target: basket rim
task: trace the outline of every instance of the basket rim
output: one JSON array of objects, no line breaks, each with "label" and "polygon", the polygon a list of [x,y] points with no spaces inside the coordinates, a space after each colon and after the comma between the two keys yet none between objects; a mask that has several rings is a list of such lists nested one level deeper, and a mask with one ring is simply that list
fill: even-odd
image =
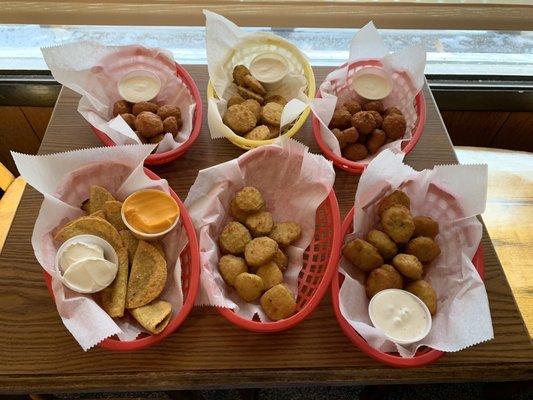
[{"label": "basket rim", "polygon": [[[314,113],[312,113],[312,129],[315,139],[323,154],[334,163],[334,165],[352,174],[361,174],[369,163],[356,162],[351,161],[341,156],[336,156],[325,142],[321,134],[321,127],[320,122]],[[417,115],[418,117],[411,139],[403,143],[401,152],[407,155],[413,150],[421,137],[424,131],[426,120],[426,104],[425,97],[421,89],[414,98],[417,106],[418,111]],[[369,65],[380,65],[382,64],[375,60],[353,62],[352,64],[365,63],[369,63]],[[320,90],[317,90],[315,98],[321,98]],[[336,68],[337,69],[343,68],[349,64],[346,63]]]},{"label": "basket rim", "polygon": [[326,268],[321,281],[306,305],[295,314],[288,318],[273,322],[260,322],[246,319],[238,315],[232,310],[228,308],[216,307],[217,311],[228,320],[234,324],[242,328],[253,332],[264,333],[270,333],[283,331],[292,328],[301,322],[311,314],[320,303],[330,285],[331,281],[336,271],[336,263],[341,245],[341,225],[339,208],[336,196],[333,187],[323,203],[327,205],[331,209],[333,234],[332,239],[332,245]]},{"label": "basket rim", "polygon": [[[200,264],[198,243],[193,223],[183,203],[179,197],[169,185],[170,194],[178,204],[180,211],[180,217],[189,240],[190,263],[189,270],[189,282],[187,295],[181,309],[178,314],[173,317],[167,326],[161,333],[129,341],[121,341],[108,337],[96,345],[109,350],[118,351],[129,351],[141,349],[151,346],[160,342],[173,333],[183,324],[194,305],[195,299],[199,289],[200,275]],[[44,269],[43,271],[44,279],[49,293],[55,304],[55,299],[52,288],[51,277]],[[158,180],[160,177],[144,166],[144,173],[152,180]]]},{"label": "basket rim", "polygon": [[[175,61],[176,71],[176,75],[182,79],[194,98],[196,104],[192,124],[193,128],[188,139],[176,148],[162,153],[150,154],[145,160],[144,165],[161,165],[173,161],[185,153],[197,139],[200,133],[203,121],[203,106],[200,92],[194,80],[185,68]],[[117,145],[106,133],[91,125],[91,127],[94,133],[105,146],[115,146]]]},{"label": "basket rim", "polygon": [[[291,128],[277,138],[265,140],[253,140],[247,139],[232,132],[228,135],[223,136],[237,146],[246,150],[266,145],[272,144],[280,137],[292,137],[299,131],[305,122],[311,111],[308,105],[296,120]],[[268,37],[264,40],[274,40],[283,44],[283,46],[297,56],[304,70],[304,74],[307,81],[307,97],[310,99],[314,97],[316,93],[316,85],[314,73],[309,61],[305,55],[292,43],[278,36],[268,33]],[[209,79],[207,87],[207,99],[209,100],[218,98],[211,79]],[[233,51],[228,55],[228,59],[232,58]]]},{"label": "basket rim", "polygon": [[[331,290],[332,304],[337,321],[346,337],[363,352],[375,360],[394,367],[403,368],[413,368],[425,366],[434,362],[443,356],[445,352],[431,348],[419,355],[409,358],[404,358],[380,351],[370,346],[363,337],[359,335],[355,329],[349,324],[340,311],[339,294],[341,285],[341,281],[344,277],[337,268],[331,283]],[[482,242],[480,243],[472,261],[482,280],[485,274]],[[356,209],[353,206],[346,216],[342,224],[341,232],[343,241],[346,236],[350,231],[353,225],[353,217]],[[337,267],[343,254],[339,253],[336,261]]]}]

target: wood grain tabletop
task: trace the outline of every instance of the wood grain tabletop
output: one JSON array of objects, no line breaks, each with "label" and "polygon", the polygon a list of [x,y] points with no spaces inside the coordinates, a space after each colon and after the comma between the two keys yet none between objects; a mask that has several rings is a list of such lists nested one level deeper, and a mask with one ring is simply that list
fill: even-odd
[{"label": "wood grain tabletop", "polygon": [[[96,348],[84,353],[63,325],[43,280],[42,269],[35,259],[30,242],[33,226],[43,197],[31,187],[27,187],[0,258],[0,392],[41,392],[149,390],[227,387],[260,387],[289,385],[402,383],[480,380],[516,380],[533,379],[533,348],[490,240],[486,232],[482,240],[485,256],[486,283],[496,339],[456,353],[447,354],[433,365],[417,369],[395,369],[378,363],[360,351],[344,336],[336,321],[328,293],[312,315],[292,330],[274,334],[259,334],[245,331],[231,324],[211,308],[195,308],[178,331],[160,344],[135,352],[118,353]],[[237,157],[243,152],[224,139],[210,140],[204,114],[204,125],[199,138],[186,155],[174,162],[153,170],[167,180],[179,196],[184,199],[199,170]],[[76,111],[79,95],[63,88],[40,149],[41,154],[98,146],[99,142],[90,129],[88,124]],[[456,163],[456,157],[432,96],[425,87],[428,110],[425,132],[413,152],[405,161],[417,169],[431,168],[436,164]],[[352,205],[358,178],[337,169],[335,188],[343,218]],[[204,98],[208,76],[205,66],[188,66]],[[295,138],[310,146],[312,151],[319,153],[308,121]],[[319,84],[329,69],[316,67],[316,79]]]}]

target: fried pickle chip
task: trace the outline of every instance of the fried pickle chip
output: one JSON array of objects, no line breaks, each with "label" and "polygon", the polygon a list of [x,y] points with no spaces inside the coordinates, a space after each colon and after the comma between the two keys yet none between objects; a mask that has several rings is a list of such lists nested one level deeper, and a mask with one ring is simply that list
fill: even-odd
[{"label": "fried pickle chip", "polygon": [[278,244],[272,239],[268,237],[262,236],[264,237],[259,237],[252,240],[246,244],[244,252],[245,256],[245,260],[250,267],[258,267],[262,265],[267,263],[273,259],[278,249]]},{"label": "fried pickle chip", "polygon": [[390,260],[398,253],[398,249],[396,243],[389,238],[384,232],[374,229],[369,232],[367,236],[367,241],[374,246],[385,260]]},{"label": "fried pickle chip", "polygon": [[415,225],[414,237],[423,236],[428,237],[434,239],[439,232],[439,227],[438,222],[430,217],[426,216],[419,216],[412,218]]},{"label": "fried pickle chip", "polygon": [[408,242],[414,233],[415,226],[409,210],[405,207],[401,205],[394,205],[383,212],[381,220],[385,233],[395,242],[399,244],[404,244]]},{"label": "fried pickle chip", "polygon": [[287,318],[291,316],[296,312],[297,304],[291,291],[283,284],[278,284],[264,293],[260,300],[260,303],[265,313],[270,319],[275,321]]},{"label": "fried pickle chip", "polygon": [[116,251],[118,258],[118,272],[112,284],[104,289],[100,293],[100,298],[103,309],[112,317],[122,317],[124,313],[128,275],[128,256],[127,251],[118,232],[109,222],[104,219],[97,217],[86,216],[77,219],[66,225],[57,232],[54,239],[60,243],[62,243],[71,238],[79,235],[88,234],[100,237],[108,242]]},{"label": "fried pickle chip", "polygon": [[408,196],[403,192],[399,190],[396,190],[390,194],[386,196],[380,201],[378,211],[379,216],[382,216],[383,212],[387,209],[395,205],[402,205],[409,210],[410,208],[410,200]]},{"label": "fried pickle chip", "polygon": [[218,264],[221,275],[225,282],[230,286],[234,286],[236,277],[242,273],[248,272],[247,264],[243,258],[229,254],[221,257]]},{"label": "fried pickle chip", "polygon": [[114,201],[115,199],[104,187],[96,186],[91,186],[90,191],[90,195],[88,207],[88,213],[91,214],[102,209],[105,202],[108,201]]},{"label": "fried pickle chip", "polygon": [[219,242],[220,246],[223,253],[228,253],[236,255],[243,253],[247,244],[252,240],[250,233],[246,227],[238,222],[232,221],[227,224],[223,229],[221,235],[220,233]]},{"label": "fried pickle chip", "polygon": [[365,288],[367,296],[370,299],[377,293],[383,290],[388,289],[394,288],[398,289],[402,289],[403,285],[403,279],[399,272],[392,266],[387,264],[385,264],[380,267],[371,271],[368,275],[366,279]]},{"label": "fried pickle chip", "polygon": [[127,251],[130,263],[132,263],[136,252],[139,241],[139,239],[133,235],[133,233],[127,229],[126,229],[119,231],[120,236]]},{"label": "fried pickle chip", "polygon": [[417,280],[407,285],[405,289],[416,296],[425,303],[429,310],[432,316],[436,313],[437,309],[437,296],[435,291],[433,287],[427,282],[423,280]]},{"label": "fried pickle chip", "polygon": [[238,207],[236,203],[235,199],[233,199],[230,204],[230,215],[239,222],[244,224],[245,223],[247,218],[250,214],[250,213],[244,211],[239,208]]},{"label": "fried pickle chip", "polygon": [[155,300],[149,304],[136,308],[130,310],[130,312],[137,321],[142,326],[150,332],[154,334],[158,334],[163,331],[170,321],[172,314],[172,308],[170,303],[162,300]]},{"label": "fried pickle chip", "polygon": [[167,267],[165,259],[156,248],[147,242],[140,240],[134,257],[127,287],[126,308],[135,308],[143,306],[149,303],[160,295],[165,285],[167,277]]},{"label": "fried pickle chip", "polygon": [[370,271],[379,267],[384,264],[383,259],[376,248],[369,243],[361,239],[354,239],[343,246],[342,252],[349,262],[350,262],[355,266],[363,271]]},{"label": "fried pickle chip", "polygon": [[421,279],[423,272],[423,267],[421,263],[415,256],[406,254],[400,253],[393,258],[392,262],[394,266],[401,274],[410,279],[416,280]]},{"label": "fried pickle chip", "polygon": [[441,252],[440,248],[436,242],[432,239],[424,236],[420,236],[409,241],[406,246],[405,251],[408,254],[414,255],[416,257],[423,263],[427,263],[431,262],[439,256]]},{"label": "fried pickle chip", "polygon": [[285,272],[287,268],[288,264],[288,258],[286,254],[280,249],[278,247],[278,250],[275,255],[272,261],[276,263],[279,269],[283,272]]},{"label": "fried pickle chip", "polygon": [[280,246],[288,246],[296,241],[300,238],[301,234],[301,229],[300,225],[296,222],[290,221],[286,221],[288,222],[275,223],[272,230],[269,235],[269,237],[276,241]]},{"label": "fried pickle chip", "polygon": [[261,278],[257,275],[245,272],[240,274],[235,278],[235,282],[234,286],[237,292],[242,299],[248,302],[254,301],[260,297],[264,289],[264,284]]},{"label": "fried pickle chip", "polygon": [[266,211],[260,211],[250,215],[246,219],[245,224],[254,237],[268,235],[272,230],[274,224],[272,214]]},{"label": "fried pickle chip", "polygon": [[103,210],[105,214],[105,218],[119,231],[123,230],[127,228],[122,219],[121,214],[122,202],[114,200],[105,202],[103,206]]},{"label": "fried pickle chip", "polygon": [[264,285],[264,289],[267,290],[274,286],[283,282],[283,275],[281,271],[277,265],[274,261],[271,261],[259,267],[256,272],[257,275],[262,278]]},{"label": "fried pickle chip", "polygon": [[265,206],[265,202],[259,190],[251,186],[247,186],[242,189],[236,193],[235,197],[235,201],[236,205],[241,211],[249,213],[261,211]]}]

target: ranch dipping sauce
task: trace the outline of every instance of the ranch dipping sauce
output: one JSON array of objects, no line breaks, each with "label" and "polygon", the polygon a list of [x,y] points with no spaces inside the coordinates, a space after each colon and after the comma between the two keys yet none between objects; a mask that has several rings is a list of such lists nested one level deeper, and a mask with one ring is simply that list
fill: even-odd
[{"label": "ranch dipping sauce", "polygon": [[161,81],[157,75],[148,71],[138,70],[140,71],[133,71],[123,76],[118,83],[118,90],[120,95],[123,99],[133,103],[152,100],[157,96],[161,88]]},{"label": "ranch dipping sauce", "polygon": [[251,63],[249,69],[253,77],[254,77],[262,83],[269,85],[280,83],[288,73],[288,64],[286,60],[283,56],[273,53],[263,53],[254,58]]},{"label": "ranch dipping sauce", "polygon": [[385,71],[376,67],[366,67],[356,72],[352,79],[352,88],[362,97],[368,100],[381,100],[388,96],[392,90],[392,81]]},{"label": "ranch dipping sauce", "polygon": [[379,292],[372,298],[369,304],[369,316],[374,326],[382,331],[391,340],[400,344],[408,344],[416,342],[424,338],[429,332],[431,328],[431,316],[428,309],[422,301],[412,294],[406,291],[398,289],[388,289]]}]

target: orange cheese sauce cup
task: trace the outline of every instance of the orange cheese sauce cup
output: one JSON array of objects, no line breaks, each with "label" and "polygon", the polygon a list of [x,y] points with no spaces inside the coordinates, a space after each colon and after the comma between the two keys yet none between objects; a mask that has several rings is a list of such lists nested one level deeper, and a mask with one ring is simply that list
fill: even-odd
[{"label": "orange cheese sauce cup", "polygon": [[143,240],[155,240],[163,236],[175,227],[179,219],[180,213],[178,205],[170,195],[162,191],[154,189],[145,189],[133,193],[127,197],[122,206],[121,213],[123,221],[127,227],[131,230],[134,235]]}]

